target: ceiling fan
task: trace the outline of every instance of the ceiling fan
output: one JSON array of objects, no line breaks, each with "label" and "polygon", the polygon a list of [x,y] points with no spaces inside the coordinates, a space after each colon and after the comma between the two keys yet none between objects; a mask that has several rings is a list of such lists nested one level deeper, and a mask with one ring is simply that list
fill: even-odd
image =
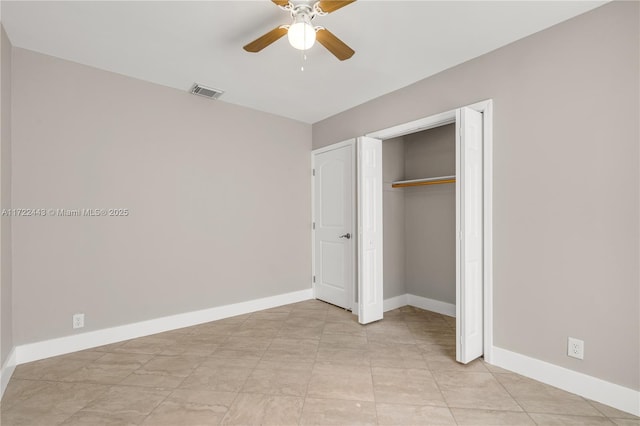
[{"label": "ceiling fan", "polygon": [[290,25],[282,25],[272,30],[243,47],[245,51],[256,53],[278,40],[286,34],[292,47],[301,50],[306,50],[313,46],[316,40],[341,61],[351,58],[355,51],[348,46],[326,28],[319,26],[312,26],[311,21],[317,16],[324,16],[352,3],[357,0],[333,1],[321,0],[312,5],[306,4],[294,4],[287,0],[270,0],[282,9],[290,13],[293,21]]}]

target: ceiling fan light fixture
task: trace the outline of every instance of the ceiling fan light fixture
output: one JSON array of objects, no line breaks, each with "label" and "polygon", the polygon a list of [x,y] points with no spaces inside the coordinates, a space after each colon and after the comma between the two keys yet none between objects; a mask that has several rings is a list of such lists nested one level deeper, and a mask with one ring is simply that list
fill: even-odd
[{"label": "ceiling fan light fixture", "polygon": [[316,40],[316,32],[313,26],[311,25],[309,16],[305,14],[299,14],[290,26],[288,30],[288,40],[292,47],[299,50],[306,50],[312,47]]}]

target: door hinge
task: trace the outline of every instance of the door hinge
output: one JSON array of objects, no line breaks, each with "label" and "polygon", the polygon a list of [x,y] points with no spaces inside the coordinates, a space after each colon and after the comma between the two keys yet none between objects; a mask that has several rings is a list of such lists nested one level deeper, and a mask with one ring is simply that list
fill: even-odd
[{"label": "door hinge", "polygon": [[313,279],[313,283],[317,282],[316,281],[316,278],[314,274]]},{"label": "door hinge", "polygon": [[314,221],[312,224],[312,229],[315,230],[316,229],[316,225]]},{"label": "door hinge", "polygon": [[315,176],[315,169],[312,169],[312,175]]}]

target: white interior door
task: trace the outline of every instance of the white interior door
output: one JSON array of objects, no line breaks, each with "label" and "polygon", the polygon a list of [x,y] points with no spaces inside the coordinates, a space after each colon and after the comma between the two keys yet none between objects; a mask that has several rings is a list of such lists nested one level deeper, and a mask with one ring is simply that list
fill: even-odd
[{"label": "white interior door", "polygon": [[456,326],[458,337],[456,348],[456,358],[458,362],[467,363],[483,355],[483,142],[482,113],[466,107],[457,111],[456,184],[456,200],[458,205],[456,223],[458,239],[457,247],[456,312]]},{"label": "white interior door", "polygon": [[314,289],[316,298],[347,309],[352,309],[354,286],[354,230],[355,155],[353,142],[336,148],[313,154],[314,180]]},{"label": "white interior door", "polygon": [[359,322],[364,324],[383,319],[383,220],[382,216],[383,206],[382,141],[368,137],[360,137],[358,141],[358,183],[357,187],[358,201],[358,291]]}]

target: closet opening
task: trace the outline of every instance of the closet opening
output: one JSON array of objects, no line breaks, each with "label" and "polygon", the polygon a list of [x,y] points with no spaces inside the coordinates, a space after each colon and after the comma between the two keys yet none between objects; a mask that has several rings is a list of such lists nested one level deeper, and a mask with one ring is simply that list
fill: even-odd
[{"label": "closet opening", "polygon": [[486,362],[491,362],[492,332],[492,101],[488,100],[386,129],[312,151],[312,287],[316,298],[353,311],[361,324],[382,320],[385,311],[409,305],[455,317],[456,325],[455,343],[457,361],[465,363],[484,355]]},{"label": "closet opening", "polygon": [[455,318],[456,292],[456,145],[455,123],[441,126],[382,141],[383,193],[383,300],[392,300],[404,296],[409,304]]},{"label": "closet opening", "polygon": [[483,355],[490,362],[492,341],[492,104],[490,100],[373,133],[358,139],[358,224],[359,228],[358,267],[359,322],[366,323],[383,318],[383,311],[409,305],[455,317],[456,324],[455,339],[457,361],[467,363]]}]

